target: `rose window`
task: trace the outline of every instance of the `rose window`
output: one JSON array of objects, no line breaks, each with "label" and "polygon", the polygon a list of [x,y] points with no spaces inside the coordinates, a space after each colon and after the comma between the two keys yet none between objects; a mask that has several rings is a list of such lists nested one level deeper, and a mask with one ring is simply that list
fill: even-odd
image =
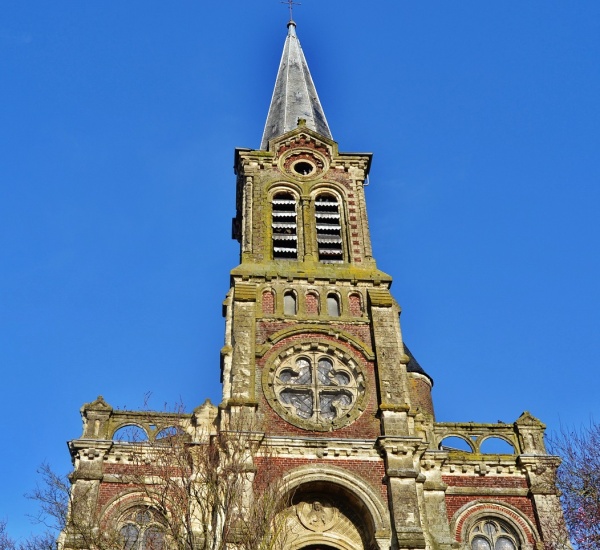
[{"label": "rose window", "polygon": [[359,413],[364,395],[364,377],[358,367],[357,363],[346,354],[329,349],[324,353],[317,349],[295,354],[284,354],[276,367],[271,369],[271,378],[269,386],[272,390],[270,401],[276,410],[290,422],[302,427],[320,430],[326,430],[339,427],[354,420]]}]

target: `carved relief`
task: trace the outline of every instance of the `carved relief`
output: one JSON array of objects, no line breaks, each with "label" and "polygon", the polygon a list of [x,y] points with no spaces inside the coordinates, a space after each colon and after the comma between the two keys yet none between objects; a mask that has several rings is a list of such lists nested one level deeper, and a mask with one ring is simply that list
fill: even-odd
[{"label": "carved relief", "polygon": [[292,550],[296,550],[307,547],[331,546],[345,550],[363,550],[365,547],[360,529],[340,508],[320,495],[305,497],[298,503],[292,506],[282,513],[286,518],[286,533],[281,536],[281,546]]},{"label": "carved relief", "polygon": [[322,533],[333,528],[338,521],[338,510],[326,500],[316,500],[312,502],[303,502],[295,506],[297,516],[303,526],[311,531]]}]

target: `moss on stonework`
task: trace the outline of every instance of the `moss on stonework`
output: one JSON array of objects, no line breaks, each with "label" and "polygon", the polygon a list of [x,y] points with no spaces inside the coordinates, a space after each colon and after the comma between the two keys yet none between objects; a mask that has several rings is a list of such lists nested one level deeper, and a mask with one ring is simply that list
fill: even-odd
[{"label": "moss on stonework", "polygon": [[365,268],[350,264],[325,264],[317,262],[273,261],[267,261],[259,263],[250,262],[240,264],[230,272],[232,277],[272,278],[276,277],[300,280],[311,278],[318,280],[354,281],[369,282],[389,286],[392,282],[391,276],[375,268]]}]

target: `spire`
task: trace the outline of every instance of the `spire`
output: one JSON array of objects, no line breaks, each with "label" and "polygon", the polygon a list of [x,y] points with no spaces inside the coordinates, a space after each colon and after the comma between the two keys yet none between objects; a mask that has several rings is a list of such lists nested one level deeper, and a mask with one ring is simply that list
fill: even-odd
[{"label": "spire", "polygon": [[292,130],[297,127],[299,119],[305,119],[307,127],[328,138],[332,138],[330,131],[299,41],[296,35],[296,24],[291,20],[288,24],[288,33],[285,43],[261,145],[261,149],[267,149],[269,140]]}]

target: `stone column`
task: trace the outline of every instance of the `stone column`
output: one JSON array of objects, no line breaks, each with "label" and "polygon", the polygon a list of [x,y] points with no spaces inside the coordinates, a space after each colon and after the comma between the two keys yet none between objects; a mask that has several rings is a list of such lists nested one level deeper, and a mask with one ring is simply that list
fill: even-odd
[{"label": "stone column", "polygon": [[71,453],[75,463],[75,469],[70,478],[72,483],[69,516],[69,526],[61,536],[65,549],[81,548],[83,542],[98,533],[98,497],[100,485],[103,478],[103,466],[104,458],[112,446],[112,441],[104,441],[100,440],[92,441],[84,439],[71,441],[69,445]]},{"label": "stone column", "polygon": [[252,220],[253,206],[253,176],[245,176],[245,183],[244,181],[242,208],[243,216],[242,252],[242,254],[248,254],[252,253],[253,245],[252,241],[253,235],[252,228],[253,218]]},{"label": "stone column", "polygon": [[254,385],[255,377],[255,333],[257,288],[255,284],[249,283],[236,282],[234,287],[233,310],[232,362],[231,367],[231,401],[240,405],[255,401],[255,389]]},{"label": "stone column", "polygon": [[372,248],[367,215],[364,188],[365,173],[363,169],[355,168],[351,170],[351,175],[355,182],[356,190],[356,195],[358,211],[360,218],[360,233],[365,257],[370,260],[372,259]]},{"label": "stone column", "polygon": [[427,526],[429,535],[432,540],[434,547],[440,550],[451,550],[454,544],[454,540],[450,530],[447,511],[445,493],[448,486],[443,482],[441,468],[448,457],[448,453],[444,451],[433,451],[429,450],[424,454],[421,464],[425,479],[423,486],[424,514],[425,516],[424,521]]},{"label": "stone column", "polygon": [[419,502],[417,488],[417,479],[419,475],[419,466],[420,456],[425,449],[422,441],[416,438],[383,437],[377,442],[385,458],[389,497],[391,502],[393,523],[399,549],[425,549],[426,543],[419,508]]},{"label": "stone column", "polygon": [[519,455],[518,464],[526,470],[531,497],[533,501],[538,520],[538,525],[543,541],[547,543],[553,543],[555,548],[562,550],[571,549],[559,497],[559,493],[556,487],[556,470],[560,463],[560,458],[547,455]]},{"label": "stone column", "polygon": [[[301,202],[301,213],[300,220],[298,220],[298,245],[299,249],[301,244],[303,245],[302,252],[303,250],[304,260],[311,260],[315,259],[315,254],[314,245],[316,238],[316,229],[315,224],[316,222],[311,209],[311,196],[302,196],[300,200]],[[302,260],[299,250],[299,260]]]},{"label": "stone column", "polygon": [[410,409],[407,384],[406,367],[407,358],[404,353],[401,338],[398,314],[389,290],[385,288],[373,288],[368,291],[371,316],[380,392],[379,400],[384,434],[389,435],[409,435],[408,418],[407,414]]}]

